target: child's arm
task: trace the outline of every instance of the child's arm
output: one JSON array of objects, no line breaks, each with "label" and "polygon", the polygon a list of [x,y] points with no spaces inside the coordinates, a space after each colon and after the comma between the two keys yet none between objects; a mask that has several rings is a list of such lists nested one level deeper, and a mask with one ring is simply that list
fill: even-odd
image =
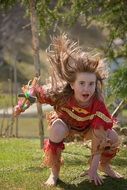
[{"label": "child's arm", "polygon": [[53,106],[55,103],[55,102],[50,96],[47,89],[48,89],[47,86],[42,86],[38,84],[40,78],[36,77],[33,80],[29,81],[27,85],[24,85],[22,88],[22,92],[24,92],[18,95],[19,99],[18,104],[15,106],[14,111],[14,116],[20,115],[21,112],[23,112],[31,106],[29,105],[32,105],[37,100],[39,103],[44,104],[44,103],[49,104]]},{"label": "child's arm", "polygon": [[97,154],[95,155],[94,155],[92,160],[91,163],[90,168],[88,172],[88,174],[90,182],[93,181],[94,181],[95,185],[101,185],[103,183],[103,179],[98,175],[97,170],[98,168],[101,155],[102,154]]},{"label": "child's arm", "polygon": [[107,137],[107,131],[105,130],[104,129],[102,125],[99,129],[92,129],[92,134],[93,132],[92,139],[92,157],[90,165],[90,168],[88,173],[90,181],[93,180],[96,185],[100,185],[104,182],[103,181],[100,177],[97,172],[99,164],[100,159],[101,157],[101,153],[105,151],[103,150],[107,147],[111,146],[110,141]]}]

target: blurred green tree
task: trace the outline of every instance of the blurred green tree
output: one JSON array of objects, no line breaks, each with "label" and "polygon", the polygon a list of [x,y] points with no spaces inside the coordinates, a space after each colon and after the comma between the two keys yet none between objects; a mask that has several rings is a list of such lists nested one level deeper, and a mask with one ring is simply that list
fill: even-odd
[{"label": "blurred green tree", "polygon": [[[110,91],[110,95],[113,95],[114,99],[116,98],[121,98],[126,99],[127,89],[127,83],[126,79],[127,67],[126,59],[127,61],[127,21],[127,4],[126,0],[90,0],[92,1],[86,0],[47,0],[43,1],[39,0],[36,0],[35,3],[36,15],[37,13],[39,32],[44,34],[48,31],[53,28],[55,32],[58,27],[63,25],[67,27],[75,23],[77,20],[81,22],[81,24],[88,26],[93,22],[95,22],[107,32],[107,41],[103,48],[104,55],[112,62],[113,61],[117,62],[119,58],[123,58],[125,63],[121,66],[112,74],[108,84],[109,84],[108,89],[109,87],[114,91]],[[16,0],[0,0],[0,7],[5,9],[18,3],[25,7],[27,12],[29,13],[29,2],[31,1],[25,0],[20,1]]]}]

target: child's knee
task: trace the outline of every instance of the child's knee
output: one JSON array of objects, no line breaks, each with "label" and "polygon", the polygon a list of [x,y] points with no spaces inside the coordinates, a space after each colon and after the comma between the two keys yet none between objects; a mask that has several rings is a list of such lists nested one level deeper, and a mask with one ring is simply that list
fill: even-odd
[{"label": "child's knee", "polygon": [[52,124],[52,125],[49,129],[49,139],[54,142],[58,143],[62,141],[67,135],[68,131],[68,129],[65,123],[60,119],[56,119]]},{"label": "child's knee", "polygon": [[113,130],[109,129],[108,132],[108,137],[111,141],[111,143],[115,143],[119,141],[119,137],[115,130],[111,129]]}]

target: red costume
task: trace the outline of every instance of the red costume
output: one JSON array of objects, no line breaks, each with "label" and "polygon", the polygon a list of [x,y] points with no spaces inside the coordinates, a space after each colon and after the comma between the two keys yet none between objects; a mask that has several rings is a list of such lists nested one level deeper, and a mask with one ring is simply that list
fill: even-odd
[{"label": "red costume", "polygon": [[[105,130],[110,129],[111,129],[113,125],[113,121],[110,114],[107,109],[103,101],[94,96],[91,101],[88,107],[82,107],[78,105],[74,97],[72,95],[65,104],[60,107],[57,107],[56,111],[58,116],[58,118],[62,119],[65,123],[73,129],[77,130],[78,131],[83,131],[86,127],[90,126],[94,128],[98,128],[101,126],[103,126]],[[54,101],[49,97],[47,97],[46,93],[43,87],[39,87],[37,90],[37,94],[39,102],[43,104],[44,103],[51,104],[49,105],[54,105]]]},{"label": "red costume", "polygon": [[[49,117],[49,121],[51,128],[52,126],[52,122],[57,119],[59,118],[60,119],[68,126],[69,132],[68,136],[74,135],[76,133],[80,134],[84,139],[88,140],[92,140],[92,145],[91,150],[92,156],[96,154],[101,154],[102,158],[101,162],[104,163],[105,161],[108,162],[115,156],[118,149],[119,143],[118,141],[116,144],[112,144],[107,136],[107,130],[112,128],[113,126],[113,120],[104,103],[104,102],[95,96],[92,97],[90,101],[89,106],[85,107],[79,106],[75,99],[73,95],[69,97],[67,101],[61,106],[58,106],[54,99],[49,96],[49,94],[47,90],[42,86],[37,85],[32,88],[35,96],[36,96],[38,101],[42,104],[45,104],[43,103],[49,104],[53,106],[55,111],[55,117]],[[63,141],[59,143],[55,143],[50,141],[50,139],[45,142],[44,150],[45,152],[45,159],[44,161],[45,165],[52,167],[53,164],[57,165],[57,164],[62,161],[60,160],[61,156],[60,157],[61,152],[64,148],[64,144]],[[22,108],[16,112],[19,114],[19,111],[22,112]],[[95,132],[99,131],[99,133]]]},{"label": "red costume", "polygon": [[[104,103],[104,102],[95,96],[93,97],[92,98],[88,107],[82,107],[78,105],[74,97],[74,96],[69,97],[67,101],[61,106],[56,106],[55,101],[51,99],[49,95],[47,94],[45,89],[43,87],[37,87],[36,90],[36,95],[39,102],[43,104],[46,103],[51,105],[54,106],[54,109],[57,115],[56,119],[58,118],[62,120],[68,127],[70,132],[68,133],[73,134],[77,133],[84,136],[82,137],[87,140],[92,140],[92,146],[91,151],[92,155],[100,153],[102,154],[103,160],[105,160],[104,157],[109,160],[113,157],[114,157],[118,149],[119,142],[116,144],[111,144],[107,136],[107,129],[111,129],[113,126],[113,120]],[[49,140],[45,143],[44,151],[45,149],[45,158],[44,163],[49,166],[51,166],[52,160],[54,160],[55,159],[51,157],[54,155],[54,148],[56,151],[60,149],[63,150],[64,148],[63,142],[58,143],[54,143]],[[96,134],[95,130],[93,129],[99,129],[99,134]],[[52,124],[52,120],[48,122]]]}]

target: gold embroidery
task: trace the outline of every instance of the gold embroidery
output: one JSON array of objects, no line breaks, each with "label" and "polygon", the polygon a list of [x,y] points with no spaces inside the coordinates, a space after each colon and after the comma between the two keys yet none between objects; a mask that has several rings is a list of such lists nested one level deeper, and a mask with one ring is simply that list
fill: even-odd
[{"label": "gold embroidery", "polygon": [[100,118],[104,121],[108,123],[111,123],[113,121],[111,119],[106,116],[106,115],[101,112],[97,111],[96,114],[89,115],[85,117],[81,117],[77,115],[69,109],[67,108],[66,108],[62,107],[64,108],[60,108],[67,113],[68,113],[69,116],[74,119],[78,121],[84,121],[91,120],[95,117],[93,116],[98,116]]},{"label": "gold embroidery", "polygon": [[86,110],[81,108],[76,107],[72,107],[72,109],[79,113],[89,114],[87,113],[90,113]]},{"label": "gold embroidery", "polygon": [[72,111],[67,108],[60,108],[67,113],[68,113],[68,115],[78,121],[81,121],[92,120],[94,116],[94,114],[84,117],[82,117],[78,116],[72,112]]},{"label": "gold embroidery", "polygon": [[109,123],[111,123],[113,121],[101,112],[97,111],[96,114],[96,115],[106,122]]}]

